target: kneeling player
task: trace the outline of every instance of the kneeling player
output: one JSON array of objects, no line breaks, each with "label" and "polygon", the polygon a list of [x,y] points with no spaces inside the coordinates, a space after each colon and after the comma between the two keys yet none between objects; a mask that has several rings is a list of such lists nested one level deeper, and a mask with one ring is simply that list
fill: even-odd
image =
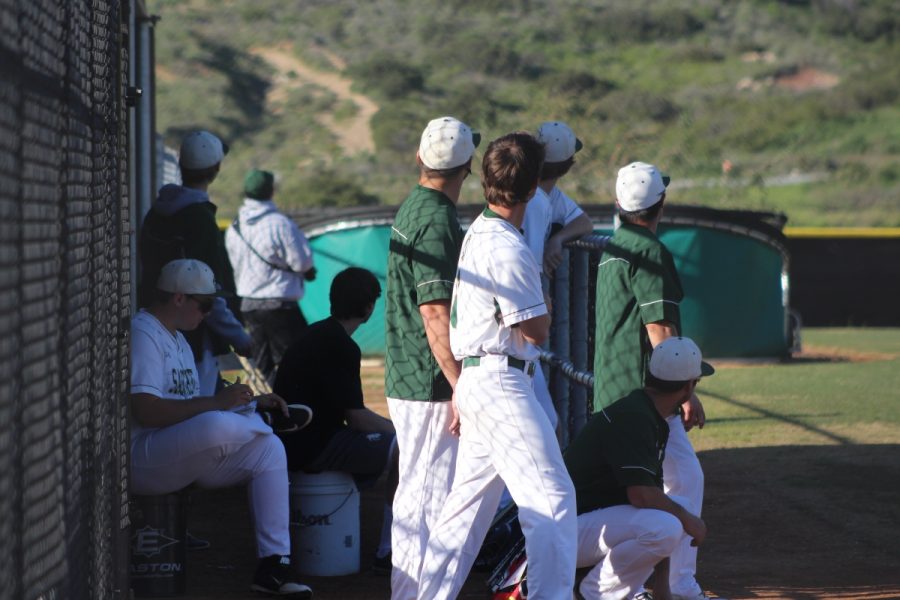
[{"label": "kneeling player", "polygon": [[693,545],[699,545],[707,534],[703,520],[684,509],[677,497],[667,496],[663,491],[663,463],[669,430],[666,420],[691,396],[701,376],[713,374],[713,368],[703,361],[697,345],[688,338],[670,337],[652,351],[644,388],[635,390],[594,415],[565,452],[566,464],[575,486],[578,503],[578,567],[595,566],[582,581],[580,591],[586,600],[616,600],[633,597],[653,572],[653,600],[670,600],[668,558],[685,535],[693,539]]}]

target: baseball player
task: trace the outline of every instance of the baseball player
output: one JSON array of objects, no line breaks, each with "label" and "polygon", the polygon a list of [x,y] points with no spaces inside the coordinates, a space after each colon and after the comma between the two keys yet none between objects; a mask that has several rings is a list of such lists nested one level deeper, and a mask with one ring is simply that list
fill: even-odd
[{"label": "baseball player", "polygon": [[239,384],[228,386],[213,396],[200,396],[199,380],[191,349],[180,330],[190,331],[198,327],[212,309],[217,292],[212,270],[199,260],[183,259],[167,263],[161,270],[149,307],[138,312],[132,320],[131,360],[131,491],[135,494],[155,495],[171,493],[193,484],[211,489],[247,483],[260,561],[251,588],[263,593],[299,598],[312,598],[310,588],[296,581],[290,568],[289,494],[284,446],[254,409],[278,410],[287,418],[288,412],[284,401],[274,394],[252,397],[249,386]]},{"label": "baseball player", "polygon": [[[544,233],[545,242],[539,262],[547,275],[552,275],[562,259],[562,249],[565,243],[591,233],[593,229],[593,223],[580,207],[557,186],[559,180],[566,175],[575,163],[574,155],[584,146],[568,125],[560,121],[549,121],[541,124],[535,137],[544,145],[546,152],[545,162],[542,168],[539,189],[546,195],[548,208],[547,229]],[[526,238],[530,238],[529,221],[533,207],[529,201],[525,222]]]},{"label": "baseball player", "polygon": [[[556,186],[559,179],[566,174],[575,162],[574,156],[582,147],[582,143],[565,123],[555,121],[542,123],[535,137],[544,145],[546,157],[542,167],[539,185],[534,195],[528,202],[522,227],[526,242],[542,270],[542,284],[549,290],[549,278],[553,275],[562,258],[562,248],[565,243],[591,233],[593,229],[592,222],[582,209]],[[552,427],[556,428],[558,417],[542,369],[537,369],[534,378],[535,394],[550,418]]]},{"label": "baseball player", "polygon": [[[683,297],[682,287],[671,255],[655,234],[662,215],[669,178],[663,176],[655,166],[638,161],[619,169],[616,186],[618,216],[621,223],[606,247],[599,263],[596,290],[596,310],[594,411],[598,412],[634,389],[641,388],[651,349],[667,338],[679,334],[681,329],[679,304]],[[685,508],[693,514],[700,515],[703,501],[703,472],[686,433],[692,426],[704,426],[705,417],[702,405],[694,394],[682,406],[681,414],[668,416],[669,434],[666,457],[663,467],[665,492],[685,499]],[[684,541],[672,555],[670,585],[675,600],[698,600],[706,597],[695,579],[697,549]]]},{"label": "baseball player", "polygon": [[713,368],[704,362],[697,346],[688,338],[670,337],[653,350],[644,387],[635,390],[595,414],[566,450],[565,461],[576,490],[578,505],[578,567],[593,567],[580,584],[580,592],[586,600],[616,600],[650,595],[639,591],[654,570],[652,599],[659,600],[671,599],[669,585],[669,557],[681,542],[700,544],[706,535],[706,527],[699,516],[687,509],[684,500],[663,492],[663,459],[669,434],[668,417],[677,414],[682,404],[690,398],[700,377],[713,374]]},{"label": "baseball player", "polygon": [[[218,283],[233,291],[232,272],[216,220],[217,206],[211,201],[208,190],[217,177],[228,148],[218,137],[207,131],[193,131],[183,139],[179,154],[179,165],[184,185],[167,184],[163,186],[142,224],[140,239],[140,256],[142,267],[142,297],[149,293],[151,297],[162,266],[174,258],[191,258],[201,261],[212,269]],[[185,334],[194,353],[202,395],[212,396],[220,384],[217,355],[228,354],[232,347],[239,354],[249,357],[252,347],[251,339],[223,297],[216,297],[210,313],[196,329]]]},{"label": "baseball player", "polygon": [[453,354],[464,365],[455,393],[461,421],[460,447],[454,484],[429,540],[419,588],[419,598],[438,599],[455,598],[463,585],[494,515],[505,483],[517,505],[529,562],[529,593],[533,598],[570,600],[574,583],[576,526],[574,489],[565,468],[553,427],[534,396],[532,381],[539,344],[546,340],[551,322],[541,286],[538,265],[519,230],[527,202],[536,189],[545,149],[530,133],[518,132],[494,140],[487,149],[482,164],[482,182],[488,206],[469,228],[464,240],[453,291],[450,337]]},{"label": "baseball player", "polygon": [[417,156],[420,180],[399,209],[392,227],[388,264],[385,311],[386,337],[385,388],[389,410],[396,431],[399,454],[399,479],[393,505],[392,550],[392,599],[408,600],[415,599],[427,538],[450,490],[458,446],[456,421],[451,398],[461,367],[451,353],[449,339],[450,301],[462,234],[456,209],[464,179],[471,173],[471,160],[480,139],[467,125],[451,116],[431,120],[422,134]]}]

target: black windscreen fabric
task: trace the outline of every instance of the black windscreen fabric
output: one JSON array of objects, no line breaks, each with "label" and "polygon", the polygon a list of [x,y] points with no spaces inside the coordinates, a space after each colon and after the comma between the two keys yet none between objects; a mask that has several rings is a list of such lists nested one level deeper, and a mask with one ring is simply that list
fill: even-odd
[{"label": "black windscreen fabric", "polygon": [[125,551],[122,533],[127,531],[127,425],[124,404],[127,376],[127,319],[130,309],[127,176],[127,122],[122,92],[127,66],[120,2],[94,1],[0,0],[0,516],[0,598],[114,598],[116,554]]}]

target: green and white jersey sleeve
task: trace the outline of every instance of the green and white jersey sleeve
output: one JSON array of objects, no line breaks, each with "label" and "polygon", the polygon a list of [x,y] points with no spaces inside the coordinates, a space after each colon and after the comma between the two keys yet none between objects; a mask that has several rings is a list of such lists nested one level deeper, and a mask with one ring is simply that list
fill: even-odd
[{"label": "green and white jersey sleeve", "polygon": [[541,287],[539,266],[521,234],[509,223],[487,208],[473,223],[464,238],[453,292],[450,335],[451,348],[456,358],[460,360],[468,356],[505,355],[531,361],[538,357],[540,351],[527,341],[515,325],[523,321],[546,314],[547,310]]}]

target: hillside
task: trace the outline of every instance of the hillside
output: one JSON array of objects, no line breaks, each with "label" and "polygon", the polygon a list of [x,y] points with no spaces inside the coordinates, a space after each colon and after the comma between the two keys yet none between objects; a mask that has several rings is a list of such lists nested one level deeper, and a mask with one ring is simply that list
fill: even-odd
[{"label": "hillside", "polygon": [[[199,125],[220,133],[233,147],[213,192],[227,217],[238,203],[242,175],[251,165],[274,169],[280,177],[279,203],[286,206],[399,203],[415,180],[414,154],[420,132],[429,118],[447,113],[462,118],[490,139],[514,129],[534,129],[542,120],[565,119],[586,144],[564,186],[581,202],[610,202],[616,168],[636,158],[658,164],[673,176],[672,201],[731,208],[783,210],[793,225],[900,225],[900,17],[893,0],[622,0],[506,0],[380,0],[364,3],[346,0],[148,0],[149,9],[162,17],[156,28],[158,128],[174,147],[184,132]],[[479,182],[471,178],[463,201],[480,201]]]}]

